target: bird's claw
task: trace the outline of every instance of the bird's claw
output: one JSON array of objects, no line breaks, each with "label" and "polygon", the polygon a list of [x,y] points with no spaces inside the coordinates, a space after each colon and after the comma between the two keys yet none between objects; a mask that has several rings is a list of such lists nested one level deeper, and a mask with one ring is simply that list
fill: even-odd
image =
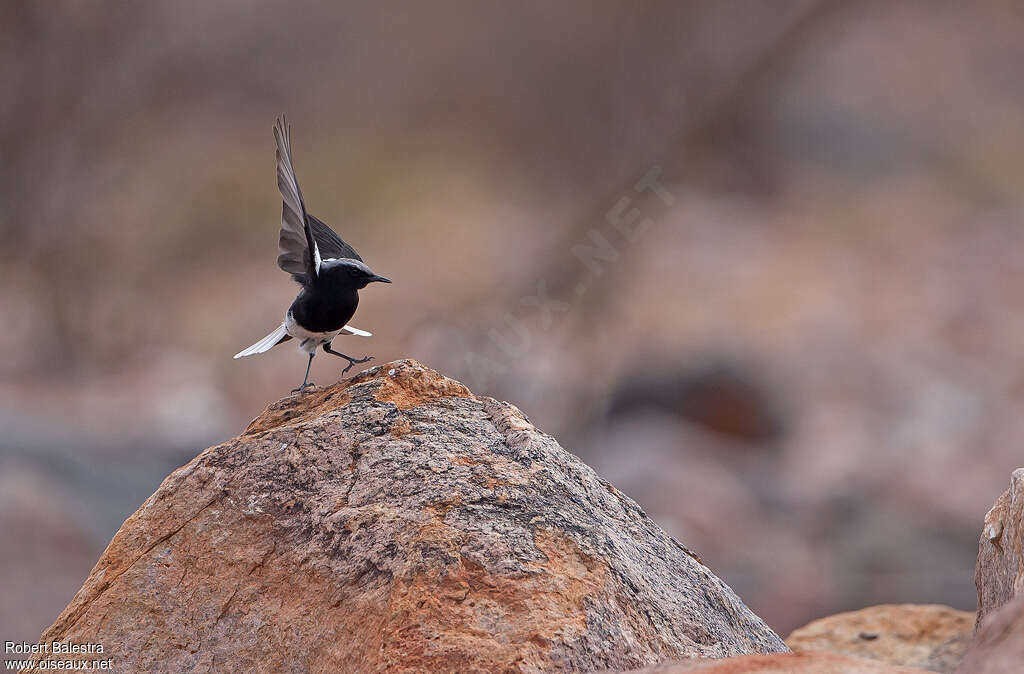
[{"label": "bird's claw", "polygon": [[292,394],[304,391],[307,388],[314,388],[316,383],[309,382],[291,390]]},{"label": "bird's claw", "polygon": [[373,359],[373,356],[368,356],[360,359],[356,359],[348,358],[349,364],[341,373],[341,377],[344,377],[347,372],[356,364],[365,363]]}]

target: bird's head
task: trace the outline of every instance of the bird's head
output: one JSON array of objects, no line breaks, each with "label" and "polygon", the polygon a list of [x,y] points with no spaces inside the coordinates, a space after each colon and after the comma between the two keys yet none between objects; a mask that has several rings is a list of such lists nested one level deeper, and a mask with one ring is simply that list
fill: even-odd
[{"label": "bird's head", "polygon": [[360,261],[346,258],[347,259],[332,259],[324,260],[321,264],[320,271],[321,275],[329,275],[332,279],[349,283],[357,289],[365,288],[370,282],[378,282],[391,283],[391,279],[375,274],[367,265]]}]

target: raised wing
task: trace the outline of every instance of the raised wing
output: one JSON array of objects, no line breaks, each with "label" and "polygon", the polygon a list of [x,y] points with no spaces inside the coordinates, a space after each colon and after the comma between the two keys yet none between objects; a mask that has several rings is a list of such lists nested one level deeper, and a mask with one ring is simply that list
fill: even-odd
[{"label": "raised wing", "polygon": [[362,259],[354,249],[337,235],[328,225],[311,214],[306,214],[322,259],[340,259],[347,258],[362,261]]},{"label": "raised wing", "polygon": [[291,274],[296,281],[304,284],[318,275],[322,259],[341,259],[346,258],[362,260],[356,251],[339,237],[327,224],[306,212],[304,201],[294,172],[290,139],[290,127],[283,116],[276,121],[274,133],[276,143],[277,173],[278,186],[282,196],[282,223],[279,235],[279,251],[278,264],[281,269]]},{"label": "raised wing", "polygon": [[290,139],[290,128],[283,116],[277,120],[274,127],[274,133],[276,145],[277,177],[278,186],[283,200],[281,229],[279,235],[279,251],[278,264],[280,268],[296,277],[316,278],[321,260],[306,213],[303,198],[296,179],[293,166]]}]

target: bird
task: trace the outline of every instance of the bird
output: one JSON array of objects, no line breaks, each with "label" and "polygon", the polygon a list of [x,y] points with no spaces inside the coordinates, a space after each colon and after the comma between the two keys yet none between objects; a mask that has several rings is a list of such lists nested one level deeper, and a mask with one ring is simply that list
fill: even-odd
[{"label": "bird", "polygon": [[347,325],[357,309],[359,298],[358,291],[373,282],[391,283],[390,279],[376,274],[363,261],[359,254],[325,223],[308,212],[294,171],[291,143],[291,127],[284,115],[276,119],[273,129],[276,147],[277,182],[283,201],[277,265],[302,287],[287,311],[282,324],[262,339],[235,355],[235,359],[263,353],[275,346],[293,339],[297,340],[299,351],[309,356],[303,383],[291,393],[301,392],[315,384],[309,382],[310,366],[318,348],[322,347],[324,352],[348,360],[348,365],[341,373],[342,378],[355,364],[368,362],[373,357],[354,358],[332,349],[332,341],[341,334],[369,337],[372,333]]}]

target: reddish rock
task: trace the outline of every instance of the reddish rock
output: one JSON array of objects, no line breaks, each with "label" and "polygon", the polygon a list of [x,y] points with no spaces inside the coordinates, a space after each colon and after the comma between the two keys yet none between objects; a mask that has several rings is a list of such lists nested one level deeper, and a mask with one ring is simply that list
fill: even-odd
[{"label": "reddish rock", "polygon": [[794,631],[787,640],[787,645],[795,652],[830,652],[866,658],[893,664],[916,667],[931,671],[949,673],[956,670],[973,635],[976,614],[942,605],[881,605],[822,618]]},{"label": "reddish rock", "polygon": [[103,643],[119,671],[339,672],[623,670],[669,659],[787,651],[785,644],[687,549],[664,533],[638,506],[536,428],[512,405],[473,395],[463,386],[409,360],[373,368],[347,381],[275,403],[238,438],[205,451],[170,476],[117,533],[86,582],[42,639]]}]

